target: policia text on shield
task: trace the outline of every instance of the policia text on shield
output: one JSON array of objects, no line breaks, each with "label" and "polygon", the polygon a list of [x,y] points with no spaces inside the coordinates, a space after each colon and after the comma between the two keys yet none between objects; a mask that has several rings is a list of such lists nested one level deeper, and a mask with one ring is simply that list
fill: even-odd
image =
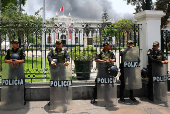
[{"label": "policia text on shield", "polygon": [[25,54],[23,50],[19,48],[19,43],[17,39],[13,40],[12,41],[12,49],[7,50],[7,52],[5,58],[5,62],[3,65],[2,76],[2,80],[1,97],[1,105],[0,109],[5,110],[15,110],[19,109],[24,108],[25,101],[24,100],[24,83],[25,85],[24,68],[23,64],[25,61]]}]

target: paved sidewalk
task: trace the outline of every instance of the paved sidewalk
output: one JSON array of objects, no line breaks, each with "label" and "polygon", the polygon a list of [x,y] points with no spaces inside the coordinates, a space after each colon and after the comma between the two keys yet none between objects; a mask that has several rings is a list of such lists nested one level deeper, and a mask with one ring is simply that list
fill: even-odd
[{"label": "paved sidewalk", "polygon": [[[118,105],[114,107],[102,107],[94,105],[90,103],[90,100],[73,100],[72,105],[72,109],[66,112],[69,114],[114,114],[112,113],[121,114],[170,114],[170,91],[169,94],[169,99],[168,103],[164,104],[154,104],[154,103],[149,101],[148,99],[144,97],[139,98],[135,98],[140,102],[136,102],[136,103],[132,101],[127,98],[125,99],[126,101],[127,102],[123,103],[120,101],[118,101]],[[22,109],[14,111],[4,111],[0,110],[0,114],[49,114],[54,114],[49,112],[49,106],[47,105],[48,101],[30,101],[29,103],[28,101],[24,109]]]}]

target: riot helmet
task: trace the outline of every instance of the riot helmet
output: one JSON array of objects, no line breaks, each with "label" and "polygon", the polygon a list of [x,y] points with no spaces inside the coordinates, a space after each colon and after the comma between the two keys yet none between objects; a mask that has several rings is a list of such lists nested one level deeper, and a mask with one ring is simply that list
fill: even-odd
[{"label": "riot helmet", "polygon": [[108,73],[112,76],[116,77],[118,73],[118,69],[116,65],[115,65],[108,67]]},{"label": "riot helmet", "polygon": [[19,54],[12,54],[10,57],[10,59],[18,59],[16,60],[20,59],[20,58]]}]

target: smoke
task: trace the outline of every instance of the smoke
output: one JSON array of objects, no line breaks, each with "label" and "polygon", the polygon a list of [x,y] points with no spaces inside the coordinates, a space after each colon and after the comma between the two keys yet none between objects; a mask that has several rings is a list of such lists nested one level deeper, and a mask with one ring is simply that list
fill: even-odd
[{"label": "smoke", "polygon": [[[66,16],[70,13],[73,18],[79,18],[96,19],[101,19],[103,14],[104,10],[106,10],[109,16],[109,18],[114,19],[116,21],[117,21],[124,18],[130,19],[134,20],[133,15],[128,13],[124,14],[124,15],[119,13],[119,15],[114,9],[114,7],[112,7],[112,2],[111,2],[108,0],[46,0],[46,17],[55,17],[56,13],[57,12],[59,16],[62,15],[63,15],[63,12],[58,12],[59,8],[64,7],[64,16],[65,14]],[[41,4],[41,8],[43,6],[42,1],[43,0],[36,0],[37,8],[38,8]],[[33,1],[31,0],[27,0],[28,5],[29,4],[32,4],[33,7],[34,5],[29,1]],[[38,4],[39,6],[37,6]]]}]

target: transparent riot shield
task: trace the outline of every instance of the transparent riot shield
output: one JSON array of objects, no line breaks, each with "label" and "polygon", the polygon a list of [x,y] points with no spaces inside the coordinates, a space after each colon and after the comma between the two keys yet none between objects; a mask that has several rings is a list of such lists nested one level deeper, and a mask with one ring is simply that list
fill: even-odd
[{"label": "transparent riot shield", "polygon": [[152,68],[153,84],[153,94],[154,102],[168,102],[167,86],[167,78],[168,80],[167,74],[168,68],[168,64],[156,63],[153,62],[152,64]]},{"label": "transparent riot shield", "polygon": [[24,108],[24,80],[25,82],[24,77],[24,67],[22,63],[21,63],[17,65],[18,67],[12,65],[8,63],[4,63],[2,69],[2,77],[1,100],[1,110],[15,110],[19,109]]},{"label": "transparent riot shield", "polygon": [[97,105],[100,106],[112,106],[117,105],[117,87],[116,80],[117,82],[116,78],[109,76],[108,72],[107,63],[97,63],[97,68],[98,66],[97,73],[97,81],[96,79],[97,87]]},{"label": "transparent riot shield", "polygon": [[123,56],[124,64],[124,75],[125,89],[127,90],[138,89],[142,88],[141,70],[140,69],[139,54],[139,48],[135,47],[132,47],[134,48],[128,50],[126,54]]},{"label": "transparent riot shield", "polygon": [[72,82],[72,74],[71,65],[66,66],[62,63],[57,63],[57,66],[50,66],[51,72],[50,89],[50,111],[59,112],[65,112],[71,109],[72,93],[72,86],[71,88]]}]

